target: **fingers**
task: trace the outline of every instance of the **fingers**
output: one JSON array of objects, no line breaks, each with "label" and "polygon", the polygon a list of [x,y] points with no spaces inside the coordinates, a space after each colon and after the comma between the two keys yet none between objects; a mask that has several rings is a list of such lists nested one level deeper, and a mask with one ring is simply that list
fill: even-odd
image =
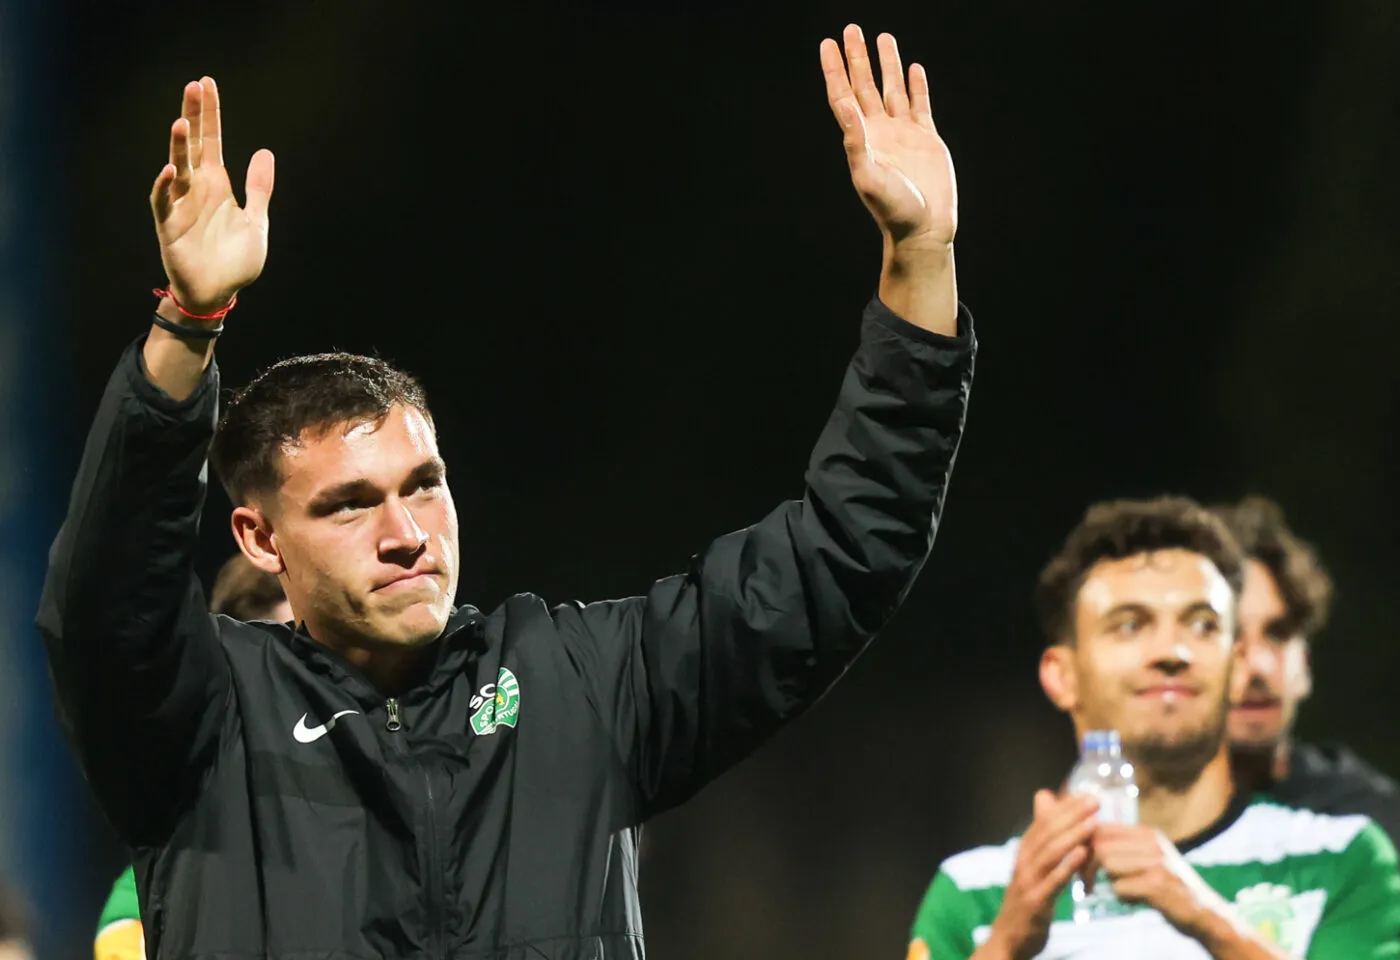
[{"label": "fingers", "polygon": [[1032,830],[1040,825],[1039,833],[1046,837],[1052,837],[1065,832],[1086,821],[1092,823],[1099,807],[1097,799],[1088,795],[1076,794],[1054,802],[1047,815],[1037,823],[1032,825]]},{"label": "fingers", "polygon": [[1163,862],[1163,851],[1155,834],[1142,828],[1128,827],[1118,824],[1104,824],[1095,836],[1092,845],[1095,858],[1109,876],[1115,879],[1122,876],[1135,874]]},{"label": "fingers", "polygon": [[1068,852],[1054,868],[1045,876],[1043,880],[1032,888],[1031,894],[1036,902],[1053,902],[1069,882],[1073,875],[1086,861],[1089,855],[1087,848],[1083,846],[1078,846]]},{"label": "fingers", "polygon": [[911,116],[922,126],[932,132],[936,132],[932,114],[931,101],[927,73],[920,63],[911,64],[909,75]]},{"label": "fingers", "polygon": [[176,176],[176,169],[173,164],[167,164],[162,168],[153,185],[150,197],[150,204],[157,223],[163,223],[169,216],[174,203],[171,194],[171,188]]},{"label": "fingers", "polygon": [[168,167],[172,167],[174,172],[170,188],[174,200],[186,195],[190,188],[192,173],[190,158],[190,150],[189,121],[183,117],[172,123]]},{"label": "fingers", "polygon": [[902,67],[895,38],[886,32],[877,36],[877,48],[880,61],[884,108],[891,117],[901,117],[910,115],[910,102],[906,91]]},{"label": "fingers", "polygon": [[213,78],[206,76],[199,81],[202,91],[201,129],[200,137],[202,153],[201,162],[223,165],[220,99],[217,86]]},{"label": "fingers", "polygon": [[868,116],[884,112],[884,106],[874,80],[871,64],[865,43],[863,33],[857,25],[851,24],[844,29],[843,35],[850,82],[862,112]]},{"label": "fingers", "polygon": [[1129,904],[1146,903],[1154,900],[1154,882],[1152,878],[1144,874],[1140,874],[1119,879],[1115,879],[1112,884],[1114,894],[1121,902]]},{"label": "fingers", "polygon": [[822,41],[820,48],[821,63],[825,81],[829,104],[838,121],[845,127],[842,104],[846,104],[858,112],[857,102],[849,82],[845,66],[839,47],[835,41],[828,38]]},{"label": "fingers", "polygon": [[853,166],[861,160],[866,150],[865,126],[860,108],[850,85],[839,47],[834,40],[824,39],[820,46],[821,62],[826,85],[829,105],[843,132],[843,142],[849,161]]},{"label": "fingers", "polygon": [[198,168],[202,159],[202,111],[203,87],[197,82],[191,82],[185,86],[182,102],[182,118],[188,122],[188,148],[189,166]]},{"label": "fingers", "polygon": [[1082,848],[1086,857],[1091,853],[1088,845],[1097,825],[1091,814],[1090,815],[1072,823],[1064,830],[1047,835],[1032,854],[1031,866],[1038,873],[1050,872],[1065,859],[1072,850]]},{"label": "fingers", "polygon": [[265,233],[268,228],[268,210],[274,185],[275,164],[272,152],[266,149],[261,149],[254,154],[250,161],[245,181],[245,212],[249,219]]}]

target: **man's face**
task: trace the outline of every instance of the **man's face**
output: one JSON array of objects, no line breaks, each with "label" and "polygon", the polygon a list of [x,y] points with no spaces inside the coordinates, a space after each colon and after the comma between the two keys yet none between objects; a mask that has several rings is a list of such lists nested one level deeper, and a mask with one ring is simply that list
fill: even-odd
[{"label": "man's face", "polygon": [[287,597],[313,636],[326,642],[359,645],[421,645],[439,637],[452,610],[458,575],[458,523],[432,426],[417,408],[395,405],[382,421],[337,425],[324,433],[304,435],[300,444],[284,448],[281,469],[284,481],[276,495],[271,516],[272,542],[284,566]]},{"label": "man's face", "polygon": [[1245,568],[1245,582],[1239,612],[1239,661],[1235,670],[1228,727],[1231,746],[1248,751],[1272,752],[1290,733],[1300,704],[1311,692],[1311,677],[1306,640],[1287,628],[1287,609],[1276,582],[1267,567],[1251,559]]},{"label": "man's face", "polygon": [[1229,584],[1209,559],[1184,549],[1170,549],[1099,562],[1090,572],[1079,593],[1075,614],[1075,644],[1063,650],[1068,694],[1054,699],[1073,716],[1077,730],[1102,729],[1118,730],[1127,753],[1138,762],[1155,769],[1197,769],[1220,750],[1223,740],[1232,659],[1234,600]]}]

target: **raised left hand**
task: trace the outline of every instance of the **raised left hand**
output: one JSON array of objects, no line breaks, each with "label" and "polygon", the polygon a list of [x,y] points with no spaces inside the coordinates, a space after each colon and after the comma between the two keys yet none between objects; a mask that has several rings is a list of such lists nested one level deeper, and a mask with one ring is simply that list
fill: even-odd
[{"label": "raised left hand", "polygon": [[957,189],[952,159],[933,122],[927,75],[919,63],[910,66],[907,90],[895,39],[887,33],[877,38],[884,92],[877,90],[862,30],[852,23],[844,29],[845,63],[835,40],[823,40],[820,50],[829,103],[841,127],[853,185],[887,238],[895,243],[934,247],[951,245],[957,226]]}]

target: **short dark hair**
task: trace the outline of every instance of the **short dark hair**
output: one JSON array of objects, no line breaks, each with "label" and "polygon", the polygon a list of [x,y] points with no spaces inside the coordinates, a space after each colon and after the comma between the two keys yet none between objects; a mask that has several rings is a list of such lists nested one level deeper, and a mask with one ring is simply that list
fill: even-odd
[{"label": "short dark hair", "polygon": [[273,608],[285,600],[285,593],[278,578],[257,568],[240,552],[226,561],[216,577],[210,596],[210,611],[244,621],[266,619],[271,615]]},{"label": "short dark hair", "polygon": [[251,495],[275,491],[283,482],[278,467],[283,446],[298,443],[305,431],[324,431],[338,424],[380,421],[395,404],[415,407],[432,423],[424,389],[414,377],[377,358],[338,352],[295,357],[274,364],[233,396],[222,417],[210,451],[210,461],[234,504],[243,504]]},{"label": "short dark hair", "polygon": [[1311,546],[1294,535],[1287,524],[1284,512],[1276,502],[1262,496],[1248,496],[1236,504],[1213,507],[1213,511],[1230,529],[1247,556],[1260,562],[1270,573],[1277,585],[1287,610],[1285,627],[1290,634],[1310,638],[1324,626],[1328,618],[1333,592],[1333,583]]},{"label": "short dark hair", "polygon": [[1080,523],[1071,531],[1058,554],[1052,558],[1040,574],[1035,594],[1036,606],[1048,643],[1072,642],[1075,604],[1088,573],[1097,563],[1161,550],[1184,549],[1210,559],[1238,597],[1242,588],[1244,555],[1228,528],[1219,518],[1193,500],[1183,497],[1163,497],[1147,500],[1117,500],[1090,505]]}]

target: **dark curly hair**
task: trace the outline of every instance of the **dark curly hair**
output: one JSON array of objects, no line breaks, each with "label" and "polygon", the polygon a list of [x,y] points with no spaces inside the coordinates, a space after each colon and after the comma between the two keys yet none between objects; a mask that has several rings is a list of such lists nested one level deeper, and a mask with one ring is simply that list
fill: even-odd
[{"label": "dark curly hair", "polygon": [[1311,546],[1294,535],[1287,525],[1284,511],[1276,502],[1262,496],[1248,496],[1236,504],[1212,507],[1212,511],[1228,526],[1247,556],[1260,562],[1270,573],[1278,587],[1287,610],[1285,627],[1289,634],[1310,638],[1324,627],[1328,617],[1333,594],[1333,583]]},{"label": "dark curly hair", "polygon": [[1036,607],[1048,644],[1073,642],[1074,608],[1081,588],[1091,569],[1100,561],[1120,559],[1157,550],[1184,549],[1208,558],[1227,581],[1237,597],[1242,589],[1244,554],[1222,519],[1187,497],[1163,497],[1147,500],[1118,500],[1090,505],[1080,523],[1071,531],[1058,554],[1052,558],[1040,574],[1035,593]]}]

